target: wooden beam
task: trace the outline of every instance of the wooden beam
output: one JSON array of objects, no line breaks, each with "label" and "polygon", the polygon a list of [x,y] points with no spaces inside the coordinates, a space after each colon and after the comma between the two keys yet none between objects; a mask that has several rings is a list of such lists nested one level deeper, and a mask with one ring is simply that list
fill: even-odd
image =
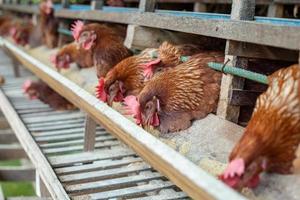
[{"label": "wooden beam", "polygon": [[93,10],[97,10],[101,9],[104,5],[104,0],[92,0],[91,3],[91,9]]},{"label": "wooden beam", "polygon": [[207,12],[207,5],[204,3],[199,2],[195,2],[194,5],[194,10],[193,8],[194,12]]},{"label": "wooden beam", "polygon": [[[243,89],[244,85],[244,79],[230,75],[223,75],[221,86],[221,90],[220,95],[219,102],[217,110],[217,115],[227,120],[237,123],[239,118],[240,107],[235,105],[230,104],[232,93],[231,95],[233,89]],[[235,0],[232,5],[231,19],[236,20],[253,20],[255,12],[255,0],[247,0],[243,1]],[[226,54],[225,58],[225,62],[228,62],[228,65],[238,67],[247,68],[248,60],[234,55],[229,55],[229,50],[233,44],[235,46],[239,45],[243,45],[243,44],[228,40],[226,46],[225,54]]]},{"label": "wooden beam", "polygon": [[18,138],[19,142],[21,143],[27,154],[36,168],[39,174],[43,180],[51,195],[53,199],[68,200],[70,199],[66,193],[47,160],[32,137],[14,109],[11,105],[9,101],[2,91],[0,89],[0,106],[5,116],[9,121],[10,125],[12,125],[12,128]]},{"label": "wooden beam", "polygon": [[142,12],[154,12],[156,3],[156,0],[140,0],[139,5],[139,11]]},{"label": "wooden beam", "polygon": [[5,200],[5,199],[1,185],[0,187],[0,200]]},{"label": "wooden beam", "polygon": [[267,46],[260,45],[249,43],[242,43],[242,44],[235,42],[231,42],[231,46],[230,44],[227,49],[227,54],[230,55],[234,55],[242,57],[254,58],[258,58],[276,60],[282,60],[286,61],[295,62],[298,60],[298,51],[280,48]]},{"label": "wooden beam", "polygon": [[96,123],[92,118],[87,115],[86,118],[85,124],[84,139],[84,151],[94,151],[95,147],[95,143],[96,129],[97,124]]},{"label": "wooden beam", "polygon": [[282,4],[276,3],[275,2],[271,3],[268,7],[268,9],[267,16],[270,17],[279,17],[279,18],[283,17],[284,11],[284,5]]},{"label": "wooden beam", "polygon": [[230,105],[237,106],[254,106],[256,102],[257,97],[263,92],[255,91],[243,90],[237,89],[233,89],[231,93],[231,96],[229,97],[230,101]]},{"label": "wooden beam", "polygon": [[70,7],[70,3],[69,0],[62,0],[61,3],[62,4],[62,8],[69,8]]},{"label": "wooden beam", "polygon": [[0,140],[1,144],[7,144],[14,143],[18,142],[18,141],[14,133],[1,133],[3,132],[1,129],[0,133],[1,131],[0,136]]},{"label": "wooden beam", "polygon": [[9,124],[5,118],[4,117],[0,117],[0,129],[9,129],[10,128]]},{"label": "wooden beam", "polygon": [[49,197],[51,196],[48,190],[43,181],[39,175],[37,171],[36,170],[35,176],[35,180],[36,188],[35,186],[37,196],[40,197]]},{"label": "wooden beam", "polygon": [[5,181],[34,181],[35,179],[35,169],[31,167],[22,167],[24,166],[19,167],[15,167],[9,166],[11,167],[0,167],[0,180]]},{"label": "wooden beam", "polygon": [[[131,148],[156,169],[168,178],[188,194],[191,198],[198,199],[221,199],[242,200],[246,198],[227,187],[222,183],[204,171],[193,163],[165,144],[123,116],[118,112],[111,108],[106,104],[98,100],[97,98],[78,86],[78,85],[29,55],[8,41],[5,41],[5,45],[15,53],[23,65],[25,66],[59,93],[71,102],[79,107],[91,116],[96,122],[100,124],[108,131],[130,146]],[[0,107],[7,107],[7,103],[3,103],[1,100],[6,97],[0,93]],[[18,116],[11,116],[13,118]]]},{"label": "wooden beam", "polygon": [[0,144],[0,160],[9,160],[18,159],[27,158],[27,156],[25,152],[21,147],[20,145],[16,144]]}]

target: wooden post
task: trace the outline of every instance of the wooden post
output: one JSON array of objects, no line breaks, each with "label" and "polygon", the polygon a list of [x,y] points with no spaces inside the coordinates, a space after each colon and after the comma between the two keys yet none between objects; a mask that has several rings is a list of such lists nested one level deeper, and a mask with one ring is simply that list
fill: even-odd
[{"label": "wooden post", "polygon": [[139,7],[139,11],[142,12],[154,12],[155,8],[155,6],[156,0],[140,0]]},{"label": "wooden post", "polygon": [[[217,111],[217,115],[223,118],[233,122],[238,122],[239,113],[240,107],[236,106],[230,105],[230,98],[232,95],[232,89],[243,89],[244,85],[244,79],[230,75],[223,75],[221,86],[221,89],[219,103]],[[254,15],[255,11],[255,0],[246,0],[242,1],[238,0],[234,0],[232,6],[231,19],[236,20],[253,20]],[[237,66],[247,68],[248,63],[247,59],[232,55],[228,55],[228,51],[231,47],[231,45],[242,45],[244,44],[233,41],[228,40],[226,44],[225,57],[225,61],[230,60],[227,65],[233,66]]]},{"label": "wooden post", "polygon": [[94,151],[95,146],[96,128],[97,124],[96,123],[90,116],[86,115],[85,124],[84,141],[84,151]]},{"label": "wooden post", "polygon": [[36,173],[36,183],[35,181],[36,187],[36,195],[39,197],[51,197],[50,192],[49,194],[48,190],[43,182],[43,180],[41,179],[39,174],[37,170]]},{"label": "wooden post", "polygon": [[[65,36],[61,33],[59,34],[58,43],[58,47],[62,47],[64,44],[64,40]],[[66,9],[70,7],[70,5],[69,0],[62,0],[61,2],[63,10],[64,9]],[[59,28],[63,28],[67,29],[68,28],[68,24],[66,24],[62,19],[59,23]]]},{"label": "wooden post", "polygon": [[69,0],[63,0],[61,1],[62,7],[63,8],[69,8],[70,6]]},{"label": "wooden post", "polygon": [[205,3],[195,2],[194,5],[194,12],[207,12],[207,7]]},{"label": "wooden post", "polygon": [[5,200],[4,194],[3,193],[1,185],[0,187],[0,200]]},{"label": "wooden post", "polygon": [[13,59],[12,57],[12,61],[14,74],[15,77],[20,77],[20,68],[19,64],[14,57]]},{"label": "wooden post", "polygon": [[280,4],[273,2],[269,5],[267,15],[269,17],[283,17],[284,11],[284,5],[282,4]]},{"label": "wooden post", "polygon": [[91,3],[91,9],[94,10],[102,9],[103,5],[104,5],[104,1],[102,0],[92,0]]}]

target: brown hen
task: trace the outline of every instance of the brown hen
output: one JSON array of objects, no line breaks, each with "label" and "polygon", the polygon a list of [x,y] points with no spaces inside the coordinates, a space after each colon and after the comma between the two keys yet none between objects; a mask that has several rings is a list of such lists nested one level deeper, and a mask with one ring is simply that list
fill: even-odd
[{"label": "brown hen", "polygon": [[[204,50],[202,50],[200,46],[191,44],[187,44],[175,45],[169,42],[165,41],[160,46],[156,54],[157,59],[148,63],[145,67],[145,75],[149,80],[157,71],[161,71],[168,67],[174,67],[184,62],[188,59],[188,56],[191,56],[195,54],[204,52]],[[207,53],[211,51],[205,51]]]},{"label": "brown hen", "polygon": [[31,100],[38,99],[42,101],[43,103],[47,104],[51,107],[56,110],[74,110],[76,107],[71,103],[52,89],[45,83],[41,81],[36,82],[30,81],[32,80],[29,80],[25,81],[22,88],[23,88],[23,92],[26,93]]},{"label": "brown hen", "polygon": [[84,25],[83,22],[77,21],[73,27],[72,30],[75,40],[79,45],[82,48],[86,50],[91,50],[93,55],[93,62],[97,69],[97,75],[99,78],[105,76],[110,69],[122,60],[132,55],[129,49],[126,48],[123,44],[123,38],[113,29],[108,27],[108,26],[95,23]]},{"label": "brown hen", "polygon": [[259,174],[264,171],[285,174],[293,172],[296,168],[293,163],[296,158],[296,152],[300,142],[300,66],[294,65],[288,68],[282,69],[269,76],[269,86],[266,92],[259,96],[257,100],[255,109],[242,137],[236,145],[231,154],[229,159],[230,163],[225,171],[220,177],[225,183],[234,188],[239,189],[243,187],[256,187],[259,183],[260,179]]},{"label": "brown hen", "polygon": [[[148,125],[159,126],[161,133],[173,132],[183,130],[191,126],[191,121],[194,119],[199,119],[203,118],[208,114],[215,111],[219,95],[221,78],[221,73],[213,70],[206,66],[208,62],[222,62],[225,57],[221,54],[217,54],[214,56],[203,53],[192,56],[187,62],[186,62],[159,74],[153,77],[145,86],[138,96],[139,110],[140,114],[133,114],[136,116],[140,116],[142,120],[136,119],[144,125]],[[125,101],[129,108],[132,105],[128,105]]]},{"label": "brown hen", "polygon": [[[104,83],[101,79],[99,82],[101,84],[96,88],[98,88],[97,92],[97,96],[102,100],[107,101],[110,106],[113,101],[118,102],[122,101],[124,96],[131,95],[138,95],[144,86],[145,78],[143,74],[143,66],[147,63],[153,60],[152,53],[157,49],[146,49],[138,55],[132,56],[125,59],[120,62],[108,72],[104,79]],[[106,96],[106,99],[101,98]]]},{"label": "brown hen", "polygon": [[69,68],[71,63],[75,62],[78,66],[80,68],[88,68],[93,66],[93,61],[92,54],[91,50],[85,50],[81,48],[78,48],[75,42],[74,42],[64,46],[64,47],[57,52],[57,54],[52,57],[51,58],[52,63],[55,65],[58,70],[62,69],[66,69]]}]

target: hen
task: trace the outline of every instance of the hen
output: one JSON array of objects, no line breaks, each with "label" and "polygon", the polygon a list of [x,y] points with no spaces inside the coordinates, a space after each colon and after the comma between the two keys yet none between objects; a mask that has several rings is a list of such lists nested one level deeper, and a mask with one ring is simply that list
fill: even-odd
[{"label": "hen", "polygon": [[99,84],[97,88],[97,97],[101,100],[107,102],[111,106],[113,101],[118,102],[122,101],[124,96],[131,95],[138,95],[141,90],[144,86],[144,82],[145,78],[143,74],[143,65],[144,65],[154,59],[152,57],[152,52],[157,50],[153,49],[146,49],[138,55],[132,56],[125,59],[120,62],[107,73],[107,75],[99,80]]},{"label": "hen", "polygon": [[259,174],[262,172],[268,172],[286,174],[293,172],[296,168],[295,163],[297,149],[300,143],[300,65],[293,65],[288,68],[282,69],[269,76],[269,88],[257,99],[256,106],[251,119],[246,128],[244,134],[234,148],[229,158],[230,162],[227,168],[220,177],[225,183],[234,188],[239,189],[243,187],[256,187],[259,183],[260,179]]},{"label": "hen", "polygon": [[91,50],[86,50],[79,48],[78,50],[76,43],[73,42],[64,46],[61,50],[59,50],[57,54],[51,57],[51,62],[56,66],[57,70],[69,68],[71,63],[75,62],[78,66],[80,68],[85,68],[92,67],[93,65],[92,53]]},{"label": "hen", "polygon": [[28,44],[30,40],[32,34],[35,28],[33,24],[29,21],[25,21],[21,23],[20,23],[16,26],[12,28],[11,27],[10,33],[12,37],[12,38],[16,44],[24,46]]},{"label": "hen", "polygon": [[58,21],[54,16],[54,10],[52,2],[52,0],[44,0],[40,5],[40,26],[42,34],[42,37],[43,41],[48,48],[54,48],[57,46],[58,42]]},{"label": "hen", "polygon": [[22,21],[17,18],[13,18],[8,20],[3,20],[0,27],[0,35],[3,36],[8,36],[13,34],[13,33],[16,29],[21,23],[21,22]]},{"label": "hen", "polygon": [[105,76],[110,69],[122,60],[132,55],[132,54],[123,44],[123,38],[120,37],[117,32],[105,25],[94,23],[89,24],[85,25],[81,21],[77,21],[72,28],[73,35],[75,40],[79,45],[83,49],[92,51],[93,59],[93,63],[95,67],[96,65],[97,71],[97,75],[99,78]]},{"label": "hen", "polygon": [[221,73],[213,70],[206,66],[208,62],[222,62],[224,58],[223,54],[210,55],[203,53],[192,56],[187,62],[186,62],[163,72],[155,76],[148,82],[140,93],[137,98],[138,102],[134,102],[132,96],[125,98],[125,104],[127,104],[127,114],[132,114],[136,116],[137,122],[141,122],[143,126],[147,125],[158,126],[161,132],[163,133],[179,131],[187,128],[190,126],[193,119],[199,119],[203,118],[208,114],[216,110],[219,95],[221,78]]},{"label": "hen", "polygon": [[57,93],[53,90],[45,83],[41,81],[35,82],[30,81],[32,80],[28,80],[26,81],[25,81],[22,87],[24,93],[26,93],[31,100],[36,99],[38,99],[47,104],[51,107],[56,110],[71,110],[75,109],[75,106]]},{"label": "hen", "polygon": [[176,45],[170,43],[170,42],[164,41],[160,46],[157,51],[153,56],[158,58],[154,60],[145,65],[144,72],[145,77],[149,79],[154,75],[156,71],[160,71],[168,67],[174,67],[184,62],[187,58],[187,56],[191,56],[198,53],[205,52],[199,46],[191,44],[186,44]]}]

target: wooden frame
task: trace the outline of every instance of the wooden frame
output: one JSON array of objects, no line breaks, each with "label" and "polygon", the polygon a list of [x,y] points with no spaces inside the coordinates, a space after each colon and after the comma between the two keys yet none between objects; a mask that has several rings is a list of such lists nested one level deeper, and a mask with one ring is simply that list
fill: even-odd
[{"label": "wooden frame", "polygon": [[[101,124],[105,129],[112,133],[128,145],[145,160],[186,192],[190,196],[195,199],[245,199],[241,195],[235,192],[213,177],[209,175],[190,161],[163,143],[159,141],[154,137],[127,119],[122,115],[94,97],[74,83],[64,77],[57,72],[51,69],[25,52],[9,42],[4,40],[4,45],[13,52],[20,62],[63,96],[89,114],[96,122]],[[0,94],[0,105],[7,105],[6,101],[2,104],[1,99],[6,98],[3,94]],[[45,183],[48,189],[52,189],[50,193],[54,190],[46,183],[49,183],[49,179]],[[6,116],[13,118],[18,116]]]},{"label": "wooden frame", "polygon": [[15,132],[18,139],[21,144],[29,157],[34,164],[38,172],[43,180],[51,195],[55,199],[59,199],[63,200],[66,199],[68,200],[69,198],[55,174],[47,160],[32,137],[23,123],[14,109],[11,105],[9,101],[2,91],[0,89],[0,107],[4,114],[7,119],[9,119],[9,122],[12,126],[13,131]]}]

